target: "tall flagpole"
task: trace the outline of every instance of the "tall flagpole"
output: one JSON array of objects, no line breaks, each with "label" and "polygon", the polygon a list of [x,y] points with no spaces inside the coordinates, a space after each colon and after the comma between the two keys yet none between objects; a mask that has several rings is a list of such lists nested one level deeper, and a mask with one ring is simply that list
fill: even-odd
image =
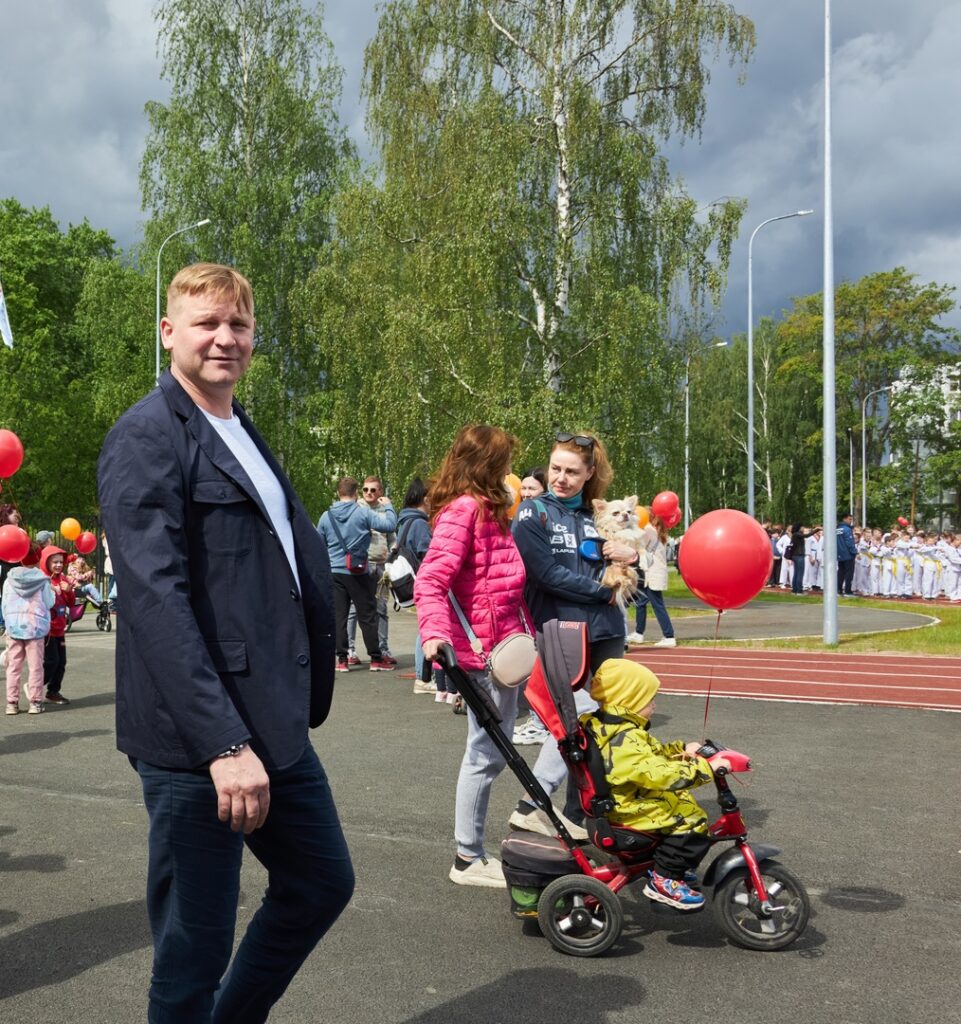
[{"label": "tall flagpole", "polygon": [[823,506],[822,515],[824,524],[823,641],[825,645],[836,645],[838,641],[837,543],[836,444],[835,386],[835,341],[831,127],[831,59],[830,0],[824,1],[824,172],[823,339]]}]

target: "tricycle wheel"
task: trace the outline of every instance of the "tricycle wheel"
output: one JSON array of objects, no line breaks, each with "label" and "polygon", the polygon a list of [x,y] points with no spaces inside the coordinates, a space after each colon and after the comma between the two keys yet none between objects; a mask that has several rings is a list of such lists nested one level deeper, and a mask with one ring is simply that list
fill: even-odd
[{"label": "tricycle wheel", "polygon": [[621,933],[624,919],[623,910],[618,896],[600,881],[585,875],[566,875],[551,882],[543,891],[538,902],[538,922],[542,932],[557,950],[574,956],[589,957],[599,955],[612,946]]},{"label": "tricycle wheel", "polygon": [[713,904],[716,917],[723,930],[734,943],[751,950],[774,951],[788,947],[803,933],[808,921],[810,910],[809,899],[803,884],[793,873],[778,863],[768,860],[758,865],[769,898],[770,912],[765,912],[757,896],[747,868],[739,868],[726,875],[714,891]]}]

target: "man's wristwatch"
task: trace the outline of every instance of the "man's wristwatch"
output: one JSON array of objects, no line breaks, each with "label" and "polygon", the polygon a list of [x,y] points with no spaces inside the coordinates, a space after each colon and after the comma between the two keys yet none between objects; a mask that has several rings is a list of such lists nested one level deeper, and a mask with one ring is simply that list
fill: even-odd
[{"label": "man's wristwatch", "polygon": [[247,746],[246,742],[241,743],[232,745],[224,751],[216,756],[214,760],[238,756]]}]

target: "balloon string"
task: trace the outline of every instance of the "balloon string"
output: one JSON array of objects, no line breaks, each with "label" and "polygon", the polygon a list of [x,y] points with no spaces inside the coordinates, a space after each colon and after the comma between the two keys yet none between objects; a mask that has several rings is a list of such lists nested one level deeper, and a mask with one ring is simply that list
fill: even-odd
[{"label": "balloon string", "polygon": [[718,645],[719,635],[719,627],[723,610],[719,609],[717,612],[714,637],[714,648],[715,656],[712,660],[709,673],[704,712],[703,729],[702,741],[706,741],[708,716],[714,671],[716,662],[716,653]]}]

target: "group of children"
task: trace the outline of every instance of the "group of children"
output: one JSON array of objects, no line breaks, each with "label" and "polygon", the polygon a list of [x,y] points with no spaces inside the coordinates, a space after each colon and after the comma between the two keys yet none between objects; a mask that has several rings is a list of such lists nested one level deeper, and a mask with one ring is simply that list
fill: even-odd
[{"label": "group of children", "polygon": [[894,529],[886,533],[879,529],[854,530],[858,553],[855,560],[854,591],[864,596],[908,599],[914,597],[932,600],[942,597],[961,603],[961,533],[927,533],[909,528],[899,531]]},{"label": "group of children", "polygon": [[[879,528],[853,528],[858,553],[855,560],[853,592],[865,597],[945,599],[961,603],[961,532],[927,533],[910,527],[885,532]],[[795,564],[791,557],[797,527],[774,525],[767,528],[771,540],[774,562],[768,586],[792,589]],[[822,527],[802,528],[805,555],[803,583],[795,591],[817,591],[823,589],[823,567],[824,541]]]},{"label": "group of children", "polygon": [[54,545],[41,546],[33,541],[27,556],[7,573],[3,586],[2,611],[6,635],[6,715],[17,715],[20,711],[21,675],[25,661],[29,670],[26,686],[29,714],[41,714],[45,703],[68,704],[69,700],[60,693],[66,667],[66,634],[68,610],[75,604],[75,587],[64,571],[66,556],[62,549]]}]

